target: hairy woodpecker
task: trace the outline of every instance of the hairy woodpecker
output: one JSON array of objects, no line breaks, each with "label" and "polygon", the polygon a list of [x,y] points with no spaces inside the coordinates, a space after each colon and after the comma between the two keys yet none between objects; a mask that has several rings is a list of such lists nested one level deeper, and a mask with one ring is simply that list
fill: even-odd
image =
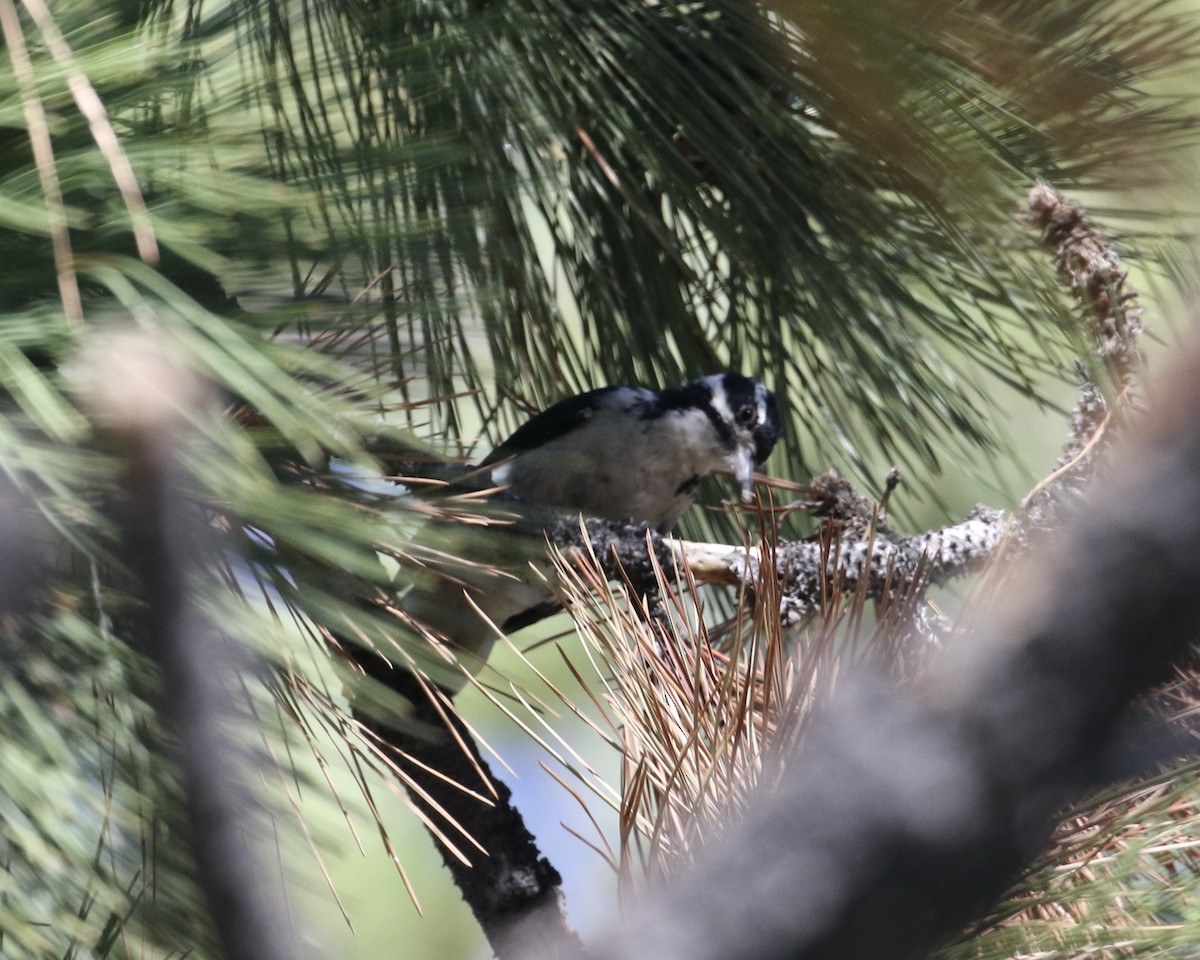
[{"label": "hairy woodpecker", "polygon": [[602,388],[562,400],[528,421],[484,460],[484,465],[495,464],[490,475],[497,486],[507,486],[512,497],[528,503],[579,511],[585,515],[644,523],[665,532],[692,503],[696,486],[703,477],[727,467],[739,483],[744,501],[751,497],[754,466],[766,460],[780,435],[781,423],[775,398],[761,383],[737,374],[724,372],[663,390],[619,386]]},{"label": "hairy woodpecker", "polygon": [[[498,499],[620,521],[627,520],[667,531],[693,501],[696,487],[703,477],[727,469],[738,482],[743,501],[752,496],[754,466],[766,460],[780,436],[781,421],[774,395],[759,382],[734,373],[722,373],[661,390],[621,386],[606,387],[564,399],[533,417],[482,461],[494,485],[505,489]],[[544,541],[513,528],[474,526],[440,546],[444,556],[461,556],[467,563],[432,562],[403,600],[408,613],[450,640],[467,668],[476,669],[486,658],[500,629],[513,629],[536,621],[558,607],[543,582],[521,576],[539,551],[544,560]],[[496,576],[495,566],[515,572],[515,576]]]}]

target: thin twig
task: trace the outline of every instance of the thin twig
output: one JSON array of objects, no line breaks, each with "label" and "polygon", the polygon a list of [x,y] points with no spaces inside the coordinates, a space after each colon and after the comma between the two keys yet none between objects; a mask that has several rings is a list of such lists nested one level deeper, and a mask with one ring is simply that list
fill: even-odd
[{"label": "thin twig", "polygon": [[83,324],[83,310],[69,234],[67,216],[44,107],[37,90],[36,76],[30,58],[19,16],[12,0],[0,0],[0,26],[21,93],[22,105],[38,175],[47,209],[47,223],[50,232],[60,297],[65,317],[71,325],[78,327]]},{"label": "thin twig", "polygon": [[158,262],[159,252],[152,224],[136,177],[100,97],[88,79],[79,68],[73,52],[43,0],[20,0],[40,30],[53,59],[66,69],[68,86],[78,107],[88,122],[94,141],[109,164],[110,169],[130,216],[130,223],[140,257],[145,263],[154,264]]}]

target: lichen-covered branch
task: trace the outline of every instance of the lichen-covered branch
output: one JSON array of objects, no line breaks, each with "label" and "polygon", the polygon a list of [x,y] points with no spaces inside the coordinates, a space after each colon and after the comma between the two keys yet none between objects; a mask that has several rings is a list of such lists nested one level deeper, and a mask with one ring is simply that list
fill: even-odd
[{"label": "lichen-covered branch", "polygon": [[1144,326],[1136,292],[1127,285],[1127,276],[1108,238],[1088,221],[1081,207],[1068,201],[1047,185],[1039,184],[1030,190],[1028,198],[1028,218],[1031,224],[1041,229],[1043,244],[1053,252],[1061,281],[1074,295],[1082,310],[1081,325],[1095,344],[1096,354],[1105,364],[1113,386],[1118,392],[1129,386],[1142,366],[1139,338]]},{"label": "lichen-covered branch", "polygon": [[[870,597],[884,598],[902,587],[909,587],[920,577],[925,584],[939,584],[980,569],[991,557],[1004,532],[1003,512],[979,507],[962,523],[917,535],[900,536],[880,527],[864,538],[842,539],[834,545],[820,541],[792,541],[774,548],[775,566],[783,589],[783,624],[794,625],[817,608],[825,585],[838,580],[843,592],[853,592],[863,586]],[[760,548],[666,539],[675,560],[688,568],[698,582],[756,584],[761,574]]]},{"label": "lichen-covered branch", "polygon": [[1096,359],[1102,364],[1109,382],[1100,385],[1085,364],[1079,363],[1080,393],[1071,416],[1069,437],[1054,469],[1026,498],[1011,533],[1020,543],[1060,524],[1078,504],[1113,436],[1114,402],[1129,404],[1136,377],[1143,365],[1139,339],[1145,327],[1136,291],[1127,284],[1127,276],[1108,238],[1087,219],[1081,207],[1067,201],[1049,187],[1040,183],[1029,192],[1027,220],[1041,232],[1042,243],[1054,256],[1060,280],[1072,292],[1080,308],[1080,330],[1093,345]]}]

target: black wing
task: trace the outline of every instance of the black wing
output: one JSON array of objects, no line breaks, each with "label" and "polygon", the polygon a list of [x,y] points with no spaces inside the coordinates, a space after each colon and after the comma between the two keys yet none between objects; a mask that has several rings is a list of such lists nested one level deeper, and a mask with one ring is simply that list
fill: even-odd
[{"label": "black wing", "polygon": [[622,388],[610,386],[593,390],[561,400],[533,417],[519,428],[481,462],[482,467],[540,447],[569,433],[578,426],[590,419],[601,406],[599,402],[601,398]]}]

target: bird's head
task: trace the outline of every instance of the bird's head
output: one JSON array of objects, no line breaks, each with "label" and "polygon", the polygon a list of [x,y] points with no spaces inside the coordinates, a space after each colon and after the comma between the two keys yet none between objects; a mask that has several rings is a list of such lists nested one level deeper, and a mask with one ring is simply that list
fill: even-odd
[{"label": "bird's head", "polygon": [[779,438],[782,428],[782,422],[774,395],[759,381],[733,373],[725,373],[702,378],[710,393],[710,415],[725,450],[726,461],[740,487],[743,502],[752,498],[754,467],[767,459]]}]

